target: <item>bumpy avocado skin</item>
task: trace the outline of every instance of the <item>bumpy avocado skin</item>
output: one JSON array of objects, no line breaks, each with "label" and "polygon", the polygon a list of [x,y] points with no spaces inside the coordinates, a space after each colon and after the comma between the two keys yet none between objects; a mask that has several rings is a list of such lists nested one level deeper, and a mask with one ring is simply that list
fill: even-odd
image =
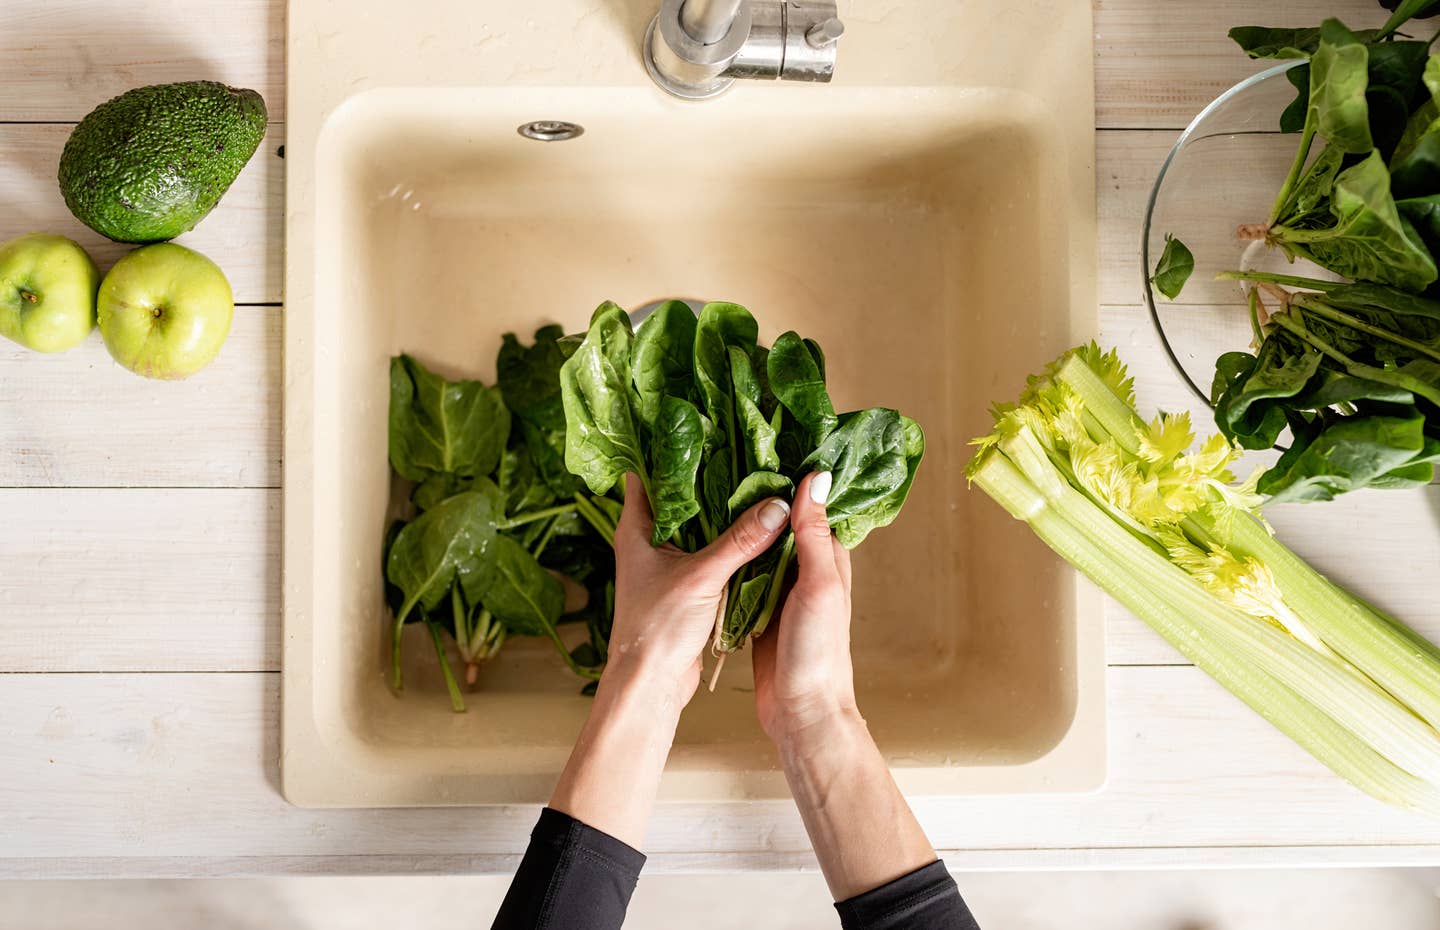
[{"label": "bumpy avocado skin", "polygon": [[75,127],[61,155],[58,178],[63,197],[74,215],[92,229],[115,241],[142,243],[168,240],[193,228],[215,206],[261,143],[266,129],[267,112],[262,97],[253,90],[232,88],[218,82],[196,81],[136,88],[98,106]]}]

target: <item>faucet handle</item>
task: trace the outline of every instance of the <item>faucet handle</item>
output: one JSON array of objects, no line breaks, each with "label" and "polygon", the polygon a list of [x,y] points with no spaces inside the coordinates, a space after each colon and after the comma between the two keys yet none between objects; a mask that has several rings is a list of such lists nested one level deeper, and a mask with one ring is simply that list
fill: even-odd
[{"label": "faucet handle", "polygon": [[835,43],[844,34],[844,26],[840,19],[833,16],[812,26],[805,34],[806,43],[812,48],[817,50],[825,48]]}]

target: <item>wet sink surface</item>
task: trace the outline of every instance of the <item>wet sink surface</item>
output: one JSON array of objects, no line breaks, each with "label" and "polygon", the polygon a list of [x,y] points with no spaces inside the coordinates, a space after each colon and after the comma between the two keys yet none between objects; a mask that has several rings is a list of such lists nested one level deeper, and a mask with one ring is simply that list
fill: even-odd
[{"label": "wet sink surface", "polygon": [[[390,486],[385,447],[388,357],[403,350],[448,374],[492,379],[500,334],[557,322],[575,332],[603,298],[634,308],[663,296],[700,296],[744,303],[761,321],[763,342],[792,327],[824,345],[837,408],[889,405],[912,415],[927,429],[928,453],[903,516],[855,552],[854,654],[862,710],[907,791],[931,793],[1094,788],[1103,776],[1098,600],[1020,526],[963,482],[967,439],[986,431],[988,403],[1015,395],[1025,376],[1089,330],[1092,309],[1071,307],[1072,231],[1065,209],[1068,165],[1041,102],[1019,91],[836,87],[801,98],[783,93],[736,94],[703,106],[676,106],[642,89],[377,90],[349,98],[322,126],[316,151],[313,343],[286,342],[307,364],[306,461],[306,527],[287,525],[287,632],[306,639],[286,656],[286,794],[298,803],[391,805],[545,800],[589,705],[545,642],[512,642],[483,673],[468,715],[451,715],[428,642],[412,630],[405,697],[387,691],[379,556]],[[755,720],[748,656],[730,660],[715,694],[700,693],[685,713],[662,791],[669,798],[783,797],[787,790]],[[586,130],[570,142],[538,143],[515,132],[532,119],[568,119]]]}]

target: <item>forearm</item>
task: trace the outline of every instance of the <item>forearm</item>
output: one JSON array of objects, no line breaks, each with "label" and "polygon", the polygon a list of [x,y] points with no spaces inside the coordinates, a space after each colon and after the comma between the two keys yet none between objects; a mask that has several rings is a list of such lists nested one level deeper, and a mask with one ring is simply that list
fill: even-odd
[{"label": "forearm", "polygon": [[629,669],[613,663],[601,680],[590,713],[548,805],[639,849],[641,845],[684,701],[681,687],[658,686],[643,669]]},{"label": "forearm", "polygon": [[842,901],[880,886],[935,860],[935,852],[895,783],[884,760],[858,713],[850,712],[777,741],[785,773],[833,898]]}]

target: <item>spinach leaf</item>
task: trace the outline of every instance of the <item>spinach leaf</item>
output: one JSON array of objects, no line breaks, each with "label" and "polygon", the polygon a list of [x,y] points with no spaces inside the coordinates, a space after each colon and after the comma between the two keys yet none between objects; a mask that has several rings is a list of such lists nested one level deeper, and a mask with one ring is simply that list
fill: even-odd
[{"label": "spinach leaf", "polygon": [[654,518],[652,545],[660,545],[669,540],[683,524],[701,511],[697,492],[697,477],[704,446],[704,434],[698,410],[687,400],[665,395],[659,402],[657,415],[653,424],[650,451],[650,502]]},{"label": "spinach leaf", "polygon": [[631,404],[630,373],[631,333],[628,318],[616,305],[606,303],[598,309],[581,347],[561,366],[561,393],[566,420],[565,463],[570,472],[581,478],[595,495],[607,493],[627,472],[635,472],[648,484],[647,468]]},{"label": "spinach leaf", "polygon": [[[1286,28],[1255,26],[1240,26],[1229,29],[1228,35],[1251,59],[1272,59],[1281,60],[1309,58],[1319,47],[1321,32],[1320,27]],[[1363,30],[1355,33],[1356,38],[1368,44],[1374,41],[1379,35],[1379,30]]]},{"label": "spinach leaf", "polygon": [[911,418],[901,416],[905,478],[901,483],[871,506],[860,508],[831,521],[832,528],[841,544],[849,550],[863,542],[871,531],[889,525],[898,516],[908,496],[925,450],[925,438],[921,426]]},{"label": "spinach leaf", "polygon": [[1169,300],[1177,299],[1194,268],[1194,258],[1189,248],[1168,232],[1165,236],[1165,245],[1151,280],[1156,289]]},{"label": "spinach leaf", "polygon": [[791,330],[777,338],[767,358],[768,379],[774,394],[805,431],[810,445],[817,445],[836,427],[838,419],[827,391],[823,370],[823,354],[818,360],[808,343]]},{"label": "spinach leaf", "polygon": [[1421,79],[1429,51],[1429,43],[1414,41],[1389,41],[1369,45],[1367,67],[1368,83],[1366,94],[1371,135],[1377,148],[1388,161],[1405,131],[1411,110],[1419,101],[1419,90],[1423,90]]},{"label": "spinach leaf", "polygon": [[633,382],[638,398],[637,409],[640,421],[654,433],[656,421],[660,417],[662,401],[666,396],[689,401],[694,385],[694,347],[697,324],[696,316],[686,303],[679,301],[667,301],[655,309],[641,324],[636,334],[633,350]]},{"label": "spinach leaf", "polygon": [[885,408],[870,408],[842,416],[839,425],[807,458],[801,469],[807,471],[831,471],[833,482],[827,506],[827,516],[839,539],[841,527],[846,536],[840,540],[850,548],[863,538],[880,507],[909,479],[906,429],[898,412]]},{"label": "spinach leaf", "polygon": [[775,450],[776,430],[761,408],[762,397],[760,385],[751,363],[751,353],[739,346],[732,346],[728,349],[736,419],[737,441],[744,450],[746,471],[759,470],[778,470],[779,460]]},{"label": "spinach leaf", "polygon": [[404,478],[419,482],[439,473],[468,477],[484,476],[496,469],[510,431],[510,415],[499,392],[476,381],[451,382],[432,373],[411,356],[402,355],[391,360],[388,445],[391,465]]},{"label": "spinach leaf", "polygon": [[1399,214],[1391,195],[1389,175],[1378,152],[1373,151],[1365,158],[1337,175],[1330,207],[1336,224],[1322,229],[1298,229],[1294,227],[1272,226],[1270,235],[1291,251],[1302,254],[1332,271],[1354,279],[1389,284],[1412,291],[1421,291],[1438,278],[1434,261],[1421,244],[1413,226]]},{"label": "spinach leaf", "polygon": [[407,525],[399,532],[390,548],[386,563],[386,579],[402,592],[405,598],[394,619],[391,645],[392,683],[397,690],[403,685],[400,661],[401,630],[412,610],[418,606],[425,611],[434,611],[448,594],[453,583],[478,576],[488,549],[496,538],[498,490],[491,484],[486,491],[469,491],[448,498]]},{"label": "spinach leaf", "polygon": [[581,481],[568,470],[565,459],[566,448],[564,431],[553,431],[545,430],[525,420],[520,420],[521,434],[537,475],[557,498],[572,497],[581,488]]},{"label": "spinach leaf", "polygon": [[1369,126],[1369,111],[1366,99],[1369,53],[1364,42],[1336,19],[1327,19],[1321,24],[1319,45],[1310,60],[1309,117],[1319,135],[1346,153],[1363,154],[1374,148]]},{"label": "spinach leaf", "polygon": [[705,413],[715,425],[723,442],[735,448],[737,432],[734,416],[734,404],[729,349],[733,346],[749,352],[757,345],[758,325],[746,308],[731,303],[715,302],[703,307],[698,319],[694,347],[694,371]]},{"label": "spinach leaf", "polygon": [[704,463],[701,479],[701,501],[708,525],[707,540],[713,540],[729,523],[728,501],[736,484],[736,477],[732,470],[729,452],[710,456]]},{"label": "spinach leaf", "polygon": [[1294,397],[1290,404],[1294,409],[1320,411],[1342,404],[1354,404],[1361,401],[1368,401],[1408,405],[1414,403],[1414,396],[1411,392],[1386,384],[1342,373],[1330,368],[1322,368],[1306,391]]},{"label": "spinach leaf", "polygon": [[1292,433],[1296,440],[1274,467],[1262,476],[1257,490],[1270,496],[1270,502],[1329,500],[1340,493],[1368,486],[1397,470],[1404,470],[1425,451],[1424,417],[1417,415],[1402,418],[1382,415],[1341,417],[1312,433],[1292,423]]},{"label": "spinach leaf", "polygon": [[552,637],[564,603],[564,591],[559,581],[542,567],[525,547],[508,535],[500,534],[493,538],[485,558],[480,561],[478,571],[466,576],[465,588],[467,599],[481,604],[511,631],[523,635]]},{"label": "spinach leaf", "polygon": [[524,433],[522,428],[516,430],[509,447],[502,458],[498,474],[498,484],[504,500],[505,514],[510,515],[545,507],[555,501],[557,495],[538,472],[529,446],[524,440]]},{"label": "spinach leaf", "polygon": [[1316,351],[1275,334],[1263,342],[1251,365],[1244,365],[1249,356],[1244,353],[1228,353],[1222,357],[1222,368],[1231,374],[1215,405],[1216,423],[1226,437],[1245,448],[1264,449],[1273,445],[1286,424],[1282,407],[1262,402],[1276,398],[1291,398],[1301,393],[1319,368],[1323,356]]},{"label": "spinach leaf", "polygon": [[790,479],[774,472],[766,471],[754,471],[744,477],[726,503],[729,519],[732,522],[746,510],[758,503],[772,497],[780,497],[789,500],[793,493],[793,485]]},{"label": "spinach leaf", "polygon": [[1284,133],[1300,133],[1304,128],[1309,107],[1310,75],[1310,66],[1308,62],[1290,68],[1286,73],[1286,78],[1297,91],[1297,96],[1282,112],[1279,122],[1280,131]]},{"label": "spinach leaf", "polygon": [[1409,19],[1422,16],[1431,16],[1436,15],[1431,10],[1438,0],[1382,0],[1382,6],[1393,10],[1392,15],[1377,33],[1381,37],[1389,35],[1397,30]]},{"label": "spinach leaf", "polygon": [[516,416],[546,430],[563,432],[565,424],[559,377],[559,369],[568,355],[558,340],[565,334],[559,325],[548,325],[536,330],[534,345],[523,347],[512,333],[504,334],[497,358],[497,384],[510,411]]},{"label": "spinach leaf", "polygon": [[1336,177],[1343,163],[1344,155],[1338,148],[1326,147],[1310,164],[1293,189],[1285,205],[1278,214],[1277,222],[1284,224],[1296,221],[1323,208],[1331,197]]},{"label": "spinach leaf", "polygon": [[410,497],[418,510],[423,511],[431,509],[444,500],[455,494],[470,490],[473,486],[475,479],[455,476],[447,473],[433,475],[416,485]]},{"label": "spinach leaf", "polygon": [[1416,198],[1440,193],[1440,126],[1435,126],[1426,131],[1403,156],[1397,156],[1391,167],[1392,194],[1398,198]]},{"label": "spinach leaf", "polygon": [[720,644],[722,651],[733,651],[743,647],[747,638],[759,622],[771,581],[769,573],[761,573],[751,577],[745,578],[734,586],[726,605],[726,617],[723,624]]}]

